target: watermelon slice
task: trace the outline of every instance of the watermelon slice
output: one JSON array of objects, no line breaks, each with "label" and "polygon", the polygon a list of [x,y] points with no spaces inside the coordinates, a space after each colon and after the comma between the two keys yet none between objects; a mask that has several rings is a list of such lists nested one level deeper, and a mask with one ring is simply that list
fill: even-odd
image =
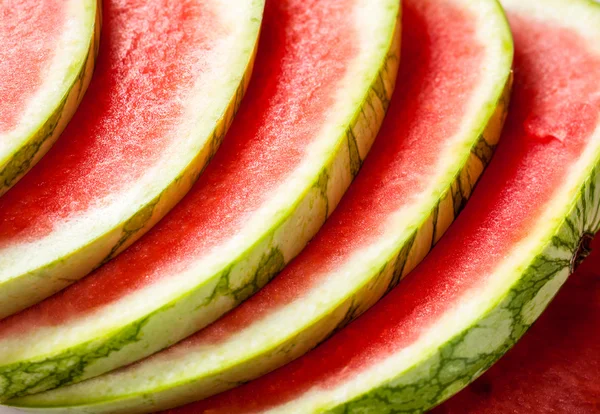
[{"label": "watermelon slice", "polygon": [[419,413],[451,396],[479,375],[514,344],[538,316],[586,252],[590,237],[600,226],[600,86],[596,75],[600,72],[600,7],[584,0],[504,0],[515,39],[515,76],[511,107],[502,138],[492,161],[464,211],[424,261],[395,289],[362,316],[311,352],[287,365],[241,387],[186,407],[171,413],[305,413],[320,412],[343,413]]},{"label": "watermelon slice", "polygon": [[262,39],[253,83],[226,142],[190,194],[161,223],[135,245],[85,279],[41,303],[0,322],[0,395],[5,399],[92,377],[146,356],[184,338],[208,324],[257,290],[297,254],[323,223],[355,175],[380,126],[394,86],[399,58],[398,0],[332,0],[325,2],[307,2],[303,0],[274,0],[267,3]]},{"label": "watermelon slice", "polygon": [[[210,327],[175,346],[131,367],[72,386],[62,388],[19,402],[30,407],[58,407],[75,411],[116,413],[150,412],[210,395],[256,377],[285,363],[307,351],[338,327],[351,320],[375,301],[417,263],[446,229],[465,200],[490,157],[504,120],[512,56],[511,38],[507,23],[498,4],[492,1],[445,0],[432,3],[426,0],[404,0],[402,66],[398,77],[403,81],[397,88],[383,128],[360,173],[327,223],[305,250],[276,278],[255,295]],[[428,119],[445,120],[431,124]]]},{"label": "watermelon slice", "polygon": [[[72,283],[117,254],[159,220],[189,189],[216,148],[230,123],[246,86],[259,31],[263,0],[188,0],[177,2],[165,0],[107,0],[104,4],[104,26],[95,76],[79,109],[56,145],[22,180],[0,199],[0,319],[37,302]],[[86,2],[68,1],[79,6]]]},{"label": "watermelon slice", "polygon": [[0,196],[16,183],[49,149],[60,135],[76,110],[89,84],[93,71],[99,44],[101,21],[100,0],[20,0],[0,3],[0,126]]},{"label": "watermelon slice", "polygon": [[527,412],[536,413],[564,413],[583,414],[600,412],[600,314],[600,239],[598,235],[592,244],[592,253],[569,279],[548,308],[518,344],[496,364],[476,381],[460,393],[434,410],[431,414],[497,414]]}]

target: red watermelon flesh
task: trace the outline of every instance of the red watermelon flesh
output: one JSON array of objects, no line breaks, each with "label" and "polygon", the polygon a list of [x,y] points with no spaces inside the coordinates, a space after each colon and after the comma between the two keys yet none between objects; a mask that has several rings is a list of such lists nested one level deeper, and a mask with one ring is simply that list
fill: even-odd
[{"label": "red watermelon flesh", "polygon": [[65,130],[60,141],[0,202],[0,319],[39,301],[74,282],[116,255],[155,224],[189,189],[218,146],[239,105],[250,75],[263,5],[262,0],[237,0],[235,13],[219,0],[150,1],[128,0],[108,0],[103,3],[104,26],[95,76],[77,113]]},{"label": "red watermelon flesh", "polygon": [[[393,0],[339,0],[314,3],[301,0],[273,1],[267,2],[261,40],[251,86],[225,142],[190,193],[151,231],[128,249],[75,284],[29,308],[0,321],[0,346],[6,350],[0,357],[0,374],[17,378],[1,397],[5,399],[84,380],[144,357],[186,337],[207,324],[246,297],[281,269],[316,232],[354,177],[380,125],[394,87],[398,57],[398,4]],[[16,214],[17,194],[28,200],[26,211],[36,216],[42,212],[22,186],[11,194],[12,207],[1,224],[8,228],[6,239],[23,237],[34,226]],[[104,147],[118,144],[102,138],[101,146],[121,162],[127,154],[142,153],[141,164],[161,154],[160,141],[146,151],[141,142],[126,146],[130,153]],[[217,33],[221,29],[202,7],[186,9],[171,19],[183,22],[173,32],[195,32],[183,24],[193,11],[201,12],[209,24],[202,28],[203,33]],[[147,52],[170,53],[161,42],[151,43],[149,49],[131,57],[126,47],[112,58],[115,63],[159,59],[142,55]],[[90,155],[88,181],[98,167],[102,171],[114,159],[100,160],[87,146],[81,145],[82,152]],[[142,6],[139,16],[123,11],[131,21],[118,21],[125,26],[150,17]],[[156,76],[168,80],[182,77],[169,71],[158,65]],[[369,21],[357,17],[365,9],[381,22],[369,28]],[[94,188],[78,188],[85,194],[101,191],[104,184],[113,193],[111,180]],[[127,111],[117,117],[125,129],[133,127]],[[82,197],[71,209],[94,203],[95,197]],[[324,190],[315,183],[323,172],[330,174]],[[146,43],[143,37],[134,39],[126,32],[122,43]],[[99,73],[111,79],[114,68],[99,67]],[[74,356],[81,364],[62,364],[63,358]],[[157,98],[169,92],[168,84],[157,89]],[[34,187],[36,192],[58,198],[42,187]],[[128,89],[124,95],[138,100],[138,92]],[[67,181],[70,198],[77,179]],[[119,10],[108,9],[108,16],[121,17]],[[83,117],[96,116],[83,105]],[[170,14],[157,5],[150,12]],[[173,108],[168,117],[176,120],[177,108]],[[350,135],[357,153],[350,154]],[[136,83],[135,66],[128,75]],[[137,173],[139,165],[131,165],[131,174]],[[121,180],[128,174],[114,170]],[[257,219],[267,209],[271,216]],[[178,2],[167,4],[179,11]],[[92,96],[103,91],[99,88],[91,91]],[[67,155],[74,150],[61,146]],[[246,282],[246,289],[235,289]],[[290,229],[281,235],[280,228]],[[206,40],[209,54],[210,36]],[[38,386],[40,375],[45,380]],[[51,351],[44,344],[52,343]]]},{"label": "red watermelon flesh", "polygon": [[[428,188],[438,166],[439,156],[447,144],[448,138],[457,133],[463,119],[460,114],[466,109],[470,95],[467,86],[476,87],[480,73],[477,69],[483,59],[483,47],[473,43],[475,28],[469,14],[446,3],[423,5],[405,1],[403,5],[403,52],[399,78],[404,80],[398,85],[391,104],[391,109],[376,142],[359,175],[331,217],[299,257],[287,266],[281,274],[251,298],[217,322],[167,352],[186,352],[189,347],[196,347],[224,341],[286,305],[302,299],[326,280],[332,271],[349,261],[354,253],[367,247],[380,237],[389,226],[390,216],[395,212],[414,203],[416,197]],[[434,30],[439,25],[444,25],[444,30]]]},{"label": "red watermelon flesh", "polygon": [[[223,28],[209,2],[200,6],[198,0],[184,0],[176,4],[165,0],[106,0],[104,4],[104,24],[98,62],[93,81],[77,113],[59,140],[43,160],[5,196],[0,199],[0,248],[40,238],[89,209],[99,207],[106,202],[105,197],[120,191],[139,178],[146,168],[157,162],[165,148],[178,137],[167,132],[173,130],[182,114],[181,100],[176,98],[186,89],[190,89],[198,72],[204,71],[215,46],[213,40]],[[155,30],[147,25],[151,20],[155,26]],[[197,59],[199,54],[206,55],[206,59]],[[205,29],[196,30],[199,25]]]},{"label": "red watermelon flesh", "polygon": [[585,414],[600,412],[600,324],[600,237],[597,236],[592,245],[593,250],[591,254],[570,278],[545,312],[518,344],[497,363],[470,386],[436,409],[432,410],[432,414],[498,414],[526,412],[544,414],[556,413]]},{"label": "red watermelon flesh", "polygon": [[[365,309],[384,294],[442,235],[476,182],[497,141],[505,114],[512,50],[506,52],[503,48],[510,35],[500,9],[493,1],[486,6],[460,7],[468,2],[409,0],[403,2],[403,48],[399,76],[403,81],[396,88],[382,129],[359,174],[332,215],[308,246],[268,284],[251,297],[208,327],[176,345],[137,363],[78,384],[7,402],[16,406],[32,408],[50,407],[91,412],[147,412],[191,401],[199,393],[208,396],[280,366],[312,348],[326,336],[358,315],[356,308]],[[392,251],[375,258],[377,264],[350,270],[353,264],[367,257],[373,246],[387,245],[408,250],[406,264],[396,265],[398,254]],[[490,25],[489,12],[494,13],[492,22],[499,26],[487,44],[479,40],[483,24]],[[199,183],[223,166],[219,161],[231,142],[227,141]],[[454,189],[455,177],[465,171],[471,174],[458,191]],[[253,84],[245,102],[256,108]],[[386,267],[394,267],[394,275],[381,276],[381,263]],[[264,36],[270,36],[271,16],[267,11]],[[125,252],[112,263],[130,258],[130,264],[138,258]],[[162,223],[137,245],[163,230]],[[29,322],[15,317],[15,330]],[[416,226],[425,235],[412,242]],[[485,145],[484,155],[473,154],[480,144]],[[246,108],[243,104],[238,120],[245,120]],[[326,295],[321,289],[329,283],[334,285]],[[256,74],[262,74],[260,51]],[[295,310],[311,315],[311,319],[300,317]],[[189,205],[196,208],[203,203],[199,199]],[[177,206],[165,222],[181,210]],[[197,199],[193,190],[187,199]],[[453,201],[442,204],[447,195]]]},{"label": "red watermelon flesh", "polygon": [[[227,142],[215,156],[193,189],[158,226],[139,242],[83,280],[60,293],[0,323],[0,339],[46,326],[57,326],[79,318],[111,304],[143,287],[160,281],[201,257],[209,254],[212,248],[235,236],[236,231],[298,164],[305,154],[306,148],[317,132],[332,100],[337,82],[343,77],[354,42],[352,31],[336,30],[345,23],[344,1],[334,1],[318,8],[312,8],[301,0],[289,0],[295,7],[275,2],[268,3],[259,52],[251,86],[227,138]],[[318,32],[319,40],[305,34],[312,32],[320,22],[327,22]],[[14,225],[17,221],[16,216],[5,222]],[[314,85],[322,82],[322,86],[316,92]],[[303,121],[304,116],[312,122]]]},{"label": "red watermelon flesh", "polygon": [[45,69],[54,55],[54,49],[65,24],[67,16],[63,0],[18,0],[0,3],[0,57],[0,112],[0,134],[9,130],[16,125],[27,101],[37,89],[43,78]]},{"label": "red watermelon flesh", "polygon": [[171,412],[182,413],[235,413],[260,411],[290,403],[293,408],[306,393],[326,393],[339,387],[389,356],[410,346],[447,312],[486,283],[486,278],[517,242],[527,236],[544,206],[567,176],[569,166],[576,162],[588,144],[599,121],[600,85],[592,74],[600,73],[600,59],[584,47],[586,43],[575,31],[530,18],[511,16],[511,25],[515,39],[515,79],[511,108],[500,144],[488,169],[464,211],[429,255],[400,285],[360,318],[305,356],[259,379],[214,397]]}]

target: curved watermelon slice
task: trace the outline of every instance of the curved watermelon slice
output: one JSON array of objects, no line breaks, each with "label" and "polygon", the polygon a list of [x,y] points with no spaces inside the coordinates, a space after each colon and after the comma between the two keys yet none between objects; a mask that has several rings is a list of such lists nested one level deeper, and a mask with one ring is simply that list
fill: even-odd
[{"label": "curved watermelon slice", "polygon": [[[131,367],[69,387],[59,389],[27,400],[26,405],[79,412],[133,413],[154,411],[213,394],[254,378],[283,364],[309,350],[338,327],[348,322],[373,303],[418,263],[443,233],[461,207],[490,157],[504,120],[512,55],[510,31],[500,7],[494,1],[474,2],[459,0],[431,2],[421,0],[404,0],[402,63],[399,78],[403,82],[397,88],[381,132],[360,173],[327,223],[301,254],[276,278],[255,295],[208,328],[177,345]],[[431,124],[431,119],[443,120]]]},{"label": "curved watermelon slice", "polygon": [[255,381],[171,413],[307,413],[320,412],[343,413],[419,413],[451,396],[479,375],[514,344],[539,315],[585,252],[587,243],[600,224],[600,89],[596,74],[600,72],[600,8],[584,0],[505,0],[515,40],[515,77],[511,108],[496,154],[463,212],[428,256],[401,284],[362,316],[305,356]]},{"label": "curved watermelon slice", "polygon": [[146,356],[184,338],[209,323],[256,291],[295,256],[323,223],[358,170],[380,126],[394,86],[399,58],[398,0],[332,0],[325,2],[307,2],[303,0],[274,0],[267,3],[263,33],[253,84],[225,143],[190,194],[168,216],[135,245],[85,279],[41,303],[0,322],[0,395],[5,399],[92,377]]},{"label": "curved watermelon slice", "polygon": [[104,26],[95,76],[79,109],[56,145],[22,180],[0,199],[0,318],[37,302],[72,283],[117,254],[158,221],[188,190],[218,146],[239,104],[247,83],[259,31],[263,0],[188,0],[177,2],[162,0],[107,0],[104,4]]},{"label": "curved watermelon slice", "polygon": [[101,18],[100,0],[21,0],[14,2],[0,2],[0,196],[16,183],[49,149],[60,135],[78,107],[91,79],[99,45]]},{"label": "curved watermelon slice", "polygon": [[600,411],[600,313],[600,237],[597,236],[592,245],[592,253],[569,279],[548,308],[518,344],[496,364],[476,381],[460,393],[434,410],[431,414],[498,414],[523,412],[540,413],[559,413],[586,414]]}]

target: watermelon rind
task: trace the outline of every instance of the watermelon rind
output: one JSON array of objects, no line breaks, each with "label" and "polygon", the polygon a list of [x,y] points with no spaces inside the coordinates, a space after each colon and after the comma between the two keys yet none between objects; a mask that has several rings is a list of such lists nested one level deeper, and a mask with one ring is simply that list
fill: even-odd
[{"label": "watermelon rind", "polygon": [[62,36],[57,46],[57,51],[47,72],[53,76],[47,76],[34,97],[36,102],[35,108],[26,110],[30,116],[20,121],[14,129],[8,132],[8,136],[0,138],[11,143],[0,151],[0,196],[10,189],[19,179],[41,159],[59,137],[78,107],[91,80],[99,47],[102,16],[101,0],[76,0],[67,3],[69,17],[74,23]]},{"label": "watermelon rind", "polygon": [[307,155],[301,167],[282,191],[257,213],[263,218],[254,217],[238,236],[234,247],[228,246],[226,253],[220,248],[217,256],[200,262],[174,277],[133,294],[106,310],[108,316],[101,312],[86,318],[74,327],[57,327],[57,334],[48,340],[43,330],[31,337],[31,346],[24,347],[20,338],[11,351],[0,355],[0,400],[34,393],[91,378],[149,355],[172,344],[202,328],[262,287],[295,256],[317,231],[334,209],[346,189],[357,173],[373,142],[385,115],[394,88],[399,61],[400,31],[397,26],[399,19],[399,2],[395,0],[359,1],[361,7],[368,11],[359,24],[370,27],[368,35],[362,35],[360,53],[353,61],[352,66],[344,81],[343,99],[337,98],[334,122],[328,122]]},{"label": "watermelon rind", "polygon": [[[585,245],[600,228],[600,122],[581,157],[571,169],[567,181],[545,209],[531,235],[521,242],[494,272],[493,281],[468,302],[460,303],[455,311],[438,321],[428,337],[419,340],[407,354],[392,356],[361,376],[362,385],[343,403],[319,404],[319,410],[334,413],[410,413],[423,412],[448,399],[477,378],[513,346],[541,314],[576,267],[585,249]],[[547,18],[559,25],[565,25],[595,40],[595,51],[600,57],[600,5],[586,0],[560,0],[540,1],[502,0],[502,4],[509,10],[540,18]],[[296,412],[284,407],[273,412]]]},{"label": "watermelon rind", "polygon": [[[422,413],[452,396],[478,377],[515,344],[543,311],[577,265],[586,243],[600,228],[600,124],[597,124],[584,151],[575,164],[569,167],[568,176],[537,218],[530,234],[520,241],[493,271],[490,282],[476,293],[466,297],[409,346],[383,359],[329,389],[310,391],[289,402],[264,411],[271,413],[307,413],[312,412],[341,414],[356,413]],[[590,39],[589,46],[600,55],[599,43],[600,35],[600,7],[586,0],[565,1],[561,0],[540,1],[502,0],[507,9],[549,20],[559,26],[567,26]]]},{"label": "watermelon rind", "polygon": [[[19,406],[46,408],[56,412],[124,413],[147,412],[170,407],[219,392],[263,374],[303,354],[334,331],[358,316],[390,289],[420,261],[440,238],[464,205],[483,170],[490,160],[500,135],[507,111],[511,87],[512,40],[504,14],[496,2],[488,1],[473,7],[474,12],[486,26],[488,57],[485,63],[488,75],[475,92],[470,112],[456,137],[449,138],[448,147],[453,149],[452,156],[444,160],[442,172],[434,183],[435,191],[422,197],[417,206],[418,216],[409,216],[412,224],[388,237],[381,244],[387,246],[374,257],[359,256],[361,265],[356,267],[357,275],[351,277],[342,271],[344,287],[341,280],[335,282],[336,275],[331,275],[338,290],[327,295],[331,302],[327,302],[323,293],[305,295],[281,320],[277,314],[262,326],[252,328],[230,341],[196,351],[191,347],[186,355],[180,353],[162,358],[158,355],[131,367],[78,384],[19,400]],[[266,256],[265,268],[280,261],[274,256]],[[399,41],[399,28],[395,35]]]},{"label": "watermelon rind", "polygon": [[[12,246],[0,246],[0,319],[15,313],[42,300],[63,289],[112,259],[143,235],[171,210],[191,188],[218,149],[239,107],[250,80],[257,46],[264,0],[244,0],[243,10],[248,20],[236,28],[237,52],[228,58],[228,69],[218,83],[210,86],[211,105],[199,118],[189,120],[191,129],[181,139],[177,155],[163,161],[161,172],[153,171],[122,196],[121,200],[109,203],[108,207],[91,209],[88,215],[69,221],[67,225],[55,230],[46,238]],[[188,104],[196,105],[197,98]]]},{"label": "watermelon rind", "polygon": [[[514,256],[515,262],[506,265],[507,269],[500,269],[495,273],[505,276],[510,275],[512,280],[504,286],[496,279],[496,285],[488,288],[486,294],[469,303],[462,304],[457,312],[466,315],[467,309],[475,318],[466,318],[457,326],[458,315],[448,316],[448,322],[452,317],[453,324],[439,322],[438,341],[428,338],[416,345],[410,362],[405,354],[396,360],[392,357],[385,361],[386,369],[380,364],[372,371],[361,377],[363,384],[360,388],[369,390],[339,405],[322,404],[328,406],[324,411],[335,413],[410,413],[423,412],[448,399],[477,378],[512,347],[523,335],[547,306],[574,269],[573,258],[580,247],[580,240],[598,231],[600,226],[600,157],[591,162],[600,147],[588,152],[587,165],[571,178],[570,186],[576,182],[579,186],[564,191],[564,197],[577,200],[564,206],[554,202],[555,212],[563,215],[547,214],[547,223],[556,224],[550,232],[536,232],[537,240],[528,243]],[[283,407],[280,412],[296,412]]]}]

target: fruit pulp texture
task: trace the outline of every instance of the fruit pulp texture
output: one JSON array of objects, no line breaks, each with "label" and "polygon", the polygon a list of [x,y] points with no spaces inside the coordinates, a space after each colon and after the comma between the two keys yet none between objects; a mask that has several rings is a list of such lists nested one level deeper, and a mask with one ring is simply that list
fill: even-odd
[{"label": "fruit pulp texture", "polygon": [[55,0],[44,0],[40,1],[26,0],[0,4],[0,42],[3,46],[0,50],[0,110],[2,114],[0,120],[0,133],[9,131],[16,126],[28,100],[35,92],[37,87],[43,80],[43,71],[50,62],[54,54],[54,48],[66,23],[66,8],[63,1]]},{"label": "fruit pulp texture", "polygon": [[475,414],[479,413],[498,414],[514,412],[587,414],[600,411],[600,333],[597,328],[600,324],[600,235],[592,243],[592,253],[569,279],[548,308],[518,344],[488,371],[470,386],[436,409],[432,410],[432,414]]},{"label": "fruit pulp texture", "polygon": [[[387,230],[392,214],[419,201],[411,196],[426,190],[435,175],[439,157],[450,137],[460,129],[461,114],[468,103],[468,90],[477,84],[479,77],[473,69],[481,65],[484,55],[483,46],[464,47],[475,37],[474,28],[467,14],[441,3],[431,4],[416,2],[420,10],[415,10],[410,1],[404,5],[404,44],[398,84],[381,131],[359,174],[335,211],[306,249],[272,281],[244,303],[210,326],[166,353],[186,352],[187,347],[219,343],[283,306],[298,300],[307,292],[323,283],[328,277],[328,273],[337,269],[350,259],[355,252],[367,247]],[[444,21],[448,22],[437,30],[429,30]]]},{"label": "fruit pulp texture", "polygon": [[515,42],[515,78],[510,112],[496,154],[465,209],[425,260],[396,288],[364,315],[305,356],[255,381],[211,398],[174,411],[178,413],[203,411],[235,413],[266,409],[293,400],[309,390],[334,388],[394,353],[412,344],[459,300],[486,283],[486,279],[516,243],[527,235],[546,204],[566,177],[569,168],[580,156],[597,124],[600,86],[591,74],[600,72],[600,59],[588,52],[578,34],[568,29],[517,16],[509,16]]},{"label": "fruit pulp texture", "polygon": [[[186,267],[190,263],[210,253],[212,249],[229,240],[280,184],[303,160],[307,149],[326,121],[327,110],[335,101],[337,84],[342,80],[356,46],[357,33],[353,29],[354,16],[346,13],[353,0],[338,0],[312,4],[302,0],[267,1],[258,54],[251,84],[238,114],[219,151],[188,195],[152,230],[123,253],[84,279],[40,303],[0,322],[0,338],[47,326],[56,326],[93,312]],[[13,226],[13,221],[8,214],[0,214],[0,235],[3,224]]]},{"label": "fruit pulp texture", "polygon": [[49,65],[54,55],[56,46],[67,23],[67,8],[68,2],[61,0],[18,0],[0,3],[0,76],[0,134],[8,132],[17,125],[28,102],[44,79],[44,71]]},{"label": "fruit pulp texture", "polygon": [[[77,112],[57,142],[44,158],[8,193],[0,199],[0,248],[23,242],[32,242],[89,210],[110,202],[110,196],[126,189],[160,158],[163,151],[177,139],[173,132],[184,111],[183,103],[187,91],[191,89],[198,74],[206,70],[214,49],[214,39],[223,29],[211,2],[154,0],[105,0],[103,4],[103,23],[99,55],[93,79]],[[207,58],[197,59],[202,54]]]}]

